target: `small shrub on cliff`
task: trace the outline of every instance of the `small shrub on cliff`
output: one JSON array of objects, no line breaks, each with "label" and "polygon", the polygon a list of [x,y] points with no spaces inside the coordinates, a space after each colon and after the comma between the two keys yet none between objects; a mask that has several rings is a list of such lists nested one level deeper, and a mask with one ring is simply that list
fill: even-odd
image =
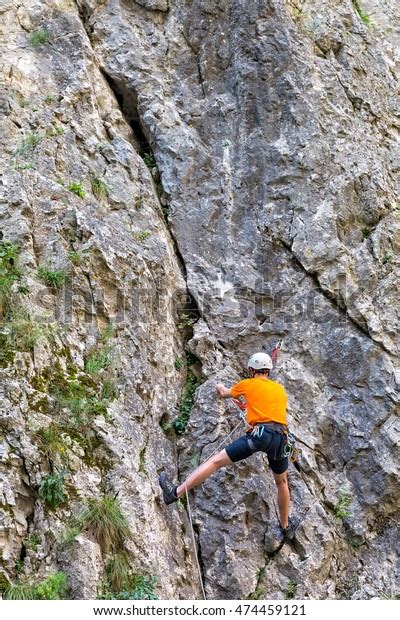
[{"label": "small shrub on cliff", "polygon": [[32,32],[29,38],[29,42],[35,47],[49,42],[50,38],[50,34],[47,30],[41,29],[40,28],[39,30]]},{"label": "small shrub on cliff", "polygon": [[336,503],[334,507],[334,513],[337,519],[342,520],[350,516],[349,508],[352,502],[352,498],[350,494],[345,492],[341,492]]},{"label": "small shrub on cliff", "polygon": [[46,428],[40,428],[36,434],[37,441],[46,458],[53,460],[59,455],[63,458],[66,451],[66,446],[61,436],[61,428],[54,423]]},{"label": "small shrub on cliff", "polygon": [[83,251],[78,251],[71,249],[68,253],[68,257],[72,264],[76,266],[81,264],[82,260],[85,258],[86,252],[87,251],[81,250]]},{"label": "small shrub on cliff", "polygon": [[106,495],[99,499],[89,499],[86,506],[78,518],[78,522],[82,530],[86,530],[90,531],[100,546],[103,552],[107,553],[111,551],[120,549],[124,541],[129,535],[129,528],[128,523],[120,508],[118,500]]},{"label": "small shrub on cliff", "polygon": [[36,149],[37,145],[40,143],[43,138],[43,136],[37,133],[29,133],[23,140],[16,154],[24,156],[29,154]]},{"label": "small shrub on cliff", "polygon": [[49,505],[54,509],[64,502],[66,497],[64,491],[64,472],[60,471],[44,476],[39,485],[39,496]]},{"label": "small shrub on cliff", "polygon": [[4,596],[4,600],[35,600],[37,599],[35,586],[29,583],[21,583],[12,585],[5,591]]},{"label": "small shrub on cliff", "polygon": [[65,599],[68,590],[67,581],[67,577],[63,572],[59,572],[49,576],[43,581],[39,583],[36,587],[37,598],[41,600],[60,600]]}]

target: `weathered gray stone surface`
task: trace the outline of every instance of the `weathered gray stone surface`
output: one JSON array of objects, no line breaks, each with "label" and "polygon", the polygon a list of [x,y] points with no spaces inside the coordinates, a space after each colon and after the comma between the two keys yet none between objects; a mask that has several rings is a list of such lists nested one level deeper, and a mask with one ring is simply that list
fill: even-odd
[{"label": "weathered gray stone surface", "polygon": [[[288,388],[292,431],[301,439],[303,473],[290,472],[294,509],[303,519],[294,546],[281,546],[273,539],[277,512],[274,484],[261,456],[218,473],[193,494],[194,517],[207,596],[211,598],[284,597],[294,581],[298,598],[369,598],[395,594],[396,522],[398,515],[398,382],[399,214],[396,181],[399,169],[396,70],[398,63],[395,2],[358,2],[373,22],[366,24],[351,1],[141,1],[33,1],[16,6],[11,0],[0,5],[3,35],[0,99],[2,113],[1,237],[22,247],[23,280],[30,294],[14,293],[29,312],[65,326],[52,338],[41,339],[31,352],[20,352],[4,370],[2,478],[4,489],[3,569],[11,579],[27,531],[52,532],[24,564],[46,574],[58,564],[57,538],[87,497],[116,492],[132,533],[126,544],[137,572],[158,575],[157,593],[164,598],[200,596],[184,510],[161,505],[156,473],[165,462],[170,475],[185,475],[211,453],[238,422],[213,395],[216,380],[232,383],[241,376],[248,354],[284,336],[284,349],[274,376]],[[35,442],[35,430],[50,425],[55,405],[53,396],[44,396],[35,377],[58,361],[64,374],[72,361],[83,374],[85,358],[98,343],[98,330],[110,321],[117,327],[113,340],[119,397],[110,404],[107,419],[97,415],[92,425],[101,441],[93,459],[86,459],[73,442],[69,447],[69,503],[54,511],[46,510],[37,494],[38,483],[50,466]],[[187,348],[200,360],[204,383],[198,388],[186,435],[176,442],[159,424],[175,417],[186,374],[175,367],[191,330],[183,328],[173,310],[173,295],[187,286],[200,315]],[[42,263],[67,270],[72,280],[73,305],[64,290],[53,292],[36,275]],[[158,165],[151,175],[138,153],[148,140]],[[344,491],[351,497],[350,515],[342,521],[334,515]],[[93,195],[90,178],[94,174],[105,180],[108,196]],[[50,32],[49,42],[34,47],[28,37],[42,27]],[[82,182],[87,194],[81,199],[66,188],[71,181]],[[79,265],[71,264],[71,248],[84,254]],[[38,133],[39,143],[27,149],[26,138]],[[81,596],[93,595],[82,574]]]}]

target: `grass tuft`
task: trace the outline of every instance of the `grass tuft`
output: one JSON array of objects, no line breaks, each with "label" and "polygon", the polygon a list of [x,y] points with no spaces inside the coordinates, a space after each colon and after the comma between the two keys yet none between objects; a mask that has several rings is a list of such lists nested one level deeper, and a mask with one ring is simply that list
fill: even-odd
[{"label": "grass tuft", "polygon": [[117,550],[121,548],[125,539],[129,536],[129,528],[128,523],[120,508],[118,500],[106,495],[98,499],[89,499],[86,506],[78,518],[78,522],[82,530],[90,531],[100,546],[104,553],[108,553]]},{"label": "grass tuft", "polygon": [[98,200],[103,200],[107,198],[109,194],[109,189],[106,183],[99,177],[94,174],[92,174],[90,179],[92,191],[95,196]]},{"label": "grass tuft", "polygon": [[62,571],[48,576],[47,578],[37,584],[27,583],[14,584],[8,588],[4,594],[4,598],[7,600],[62,600],[66,598],[68,592],[67,577]]},{"label": "grass tuft", "polygon": [[55,270],[51,269],[47,266],[44,265],[39,267],[37,273],[40,279],[41,279],[51,288],[56,289],[60,289],[64,285],[66,277],[66,273],[64,269],[59,270]]}]

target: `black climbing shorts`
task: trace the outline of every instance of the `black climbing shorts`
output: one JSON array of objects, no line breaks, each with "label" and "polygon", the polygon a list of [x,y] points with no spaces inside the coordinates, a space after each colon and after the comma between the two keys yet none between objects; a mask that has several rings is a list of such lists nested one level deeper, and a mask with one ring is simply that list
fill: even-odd
[{"label": "black climbing shorts", "polygon": [[[251,433],[241,437],[230,444],[225,448],[228,455],[232,462],[237,462],[247,458],[256,452],[260,451],[267,454],[269,465],[272,471],[276,474],[283,474],[288,468],[288,457],[282,457],[283,447],[283,435],[279,431],[270,429],[263,427],[262,433],[257,436]],[[249,443],[249,439],[251,439],[253,446]]]}]

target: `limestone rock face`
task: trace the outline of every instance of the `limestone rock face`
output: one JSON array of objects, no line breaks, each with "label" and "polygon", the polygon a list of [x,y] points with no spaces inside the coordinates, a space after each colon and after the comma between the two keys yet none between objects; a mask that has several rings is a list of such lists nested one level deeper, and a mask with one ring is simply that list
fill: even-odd
[{"label": "limestone rock face", "polygon": [[[93,580],[102,581],[108,557],[90,538],[59,552],[61,534],[89,497],[117,496],[132,533],[124,544],[136,572],[158,576],[157,594],[164,598],[196,598],[200,593],[185,508],[166,508],[161,501],[156,476],[165,464],[170,475],[182,478],[217,449],[228,434],[239,436],[237,413],[215,399],[215,381],[238,381],[250,353],[285,339],[274,375],[288,391],[290,426],[300,441],[302,474],[289,470],[294,511],[303,518],[294,545],[282,545],[276,537],[277,510],[273,478],[262,455],[218,472],[191,496],[202,573],[208,598],[368,598],[394,595],[396,545],[394,524],[398,518],[398,388],[399,208],[396,198],[399,165],[396,99],[396,2],[338,0],[198,1],[112,0],[108,2],[36,0],[17,5],[10,0],[0,7],[7,43],[2,50],[0,96],[2,119],[1,240],[19,246],[19,269],[1,309],[5,312],[4,343],[14,337],[12,353],[2,356],[4,457],[2,463],[4,525],[2,572],[15,581],[14,563],[26,554],[25,566],[45,575],[59,566],[87,565],[70,585],[75,598],[96,596]],[[95,411],[86,430],[95,438],[92,450],[66,422],[62,456],[44,451],[42,431],[73,409],[67,386],[76,382],[90,399],[101,382],[107,411]],[[177,413],[192,371],[200,382],[186,432],[178,441],[166,431]],[[51,511],[39,493],[42,478],[64,468],[68,499]],[[15,334],[15,307],[35,336],[23,347]],[[42,540],[36,551],[27,550],[26,536],[38,531]],[[53,284],[42,268],[65,274],[59,287]],[[182,367],[185,347],[198,361]],[[106,355],[107,362],[94,373],[93,364]],[[106,341],[104,331],[110,322],[115,328]],[[34,320],[51,327],[34,330]]]}]

